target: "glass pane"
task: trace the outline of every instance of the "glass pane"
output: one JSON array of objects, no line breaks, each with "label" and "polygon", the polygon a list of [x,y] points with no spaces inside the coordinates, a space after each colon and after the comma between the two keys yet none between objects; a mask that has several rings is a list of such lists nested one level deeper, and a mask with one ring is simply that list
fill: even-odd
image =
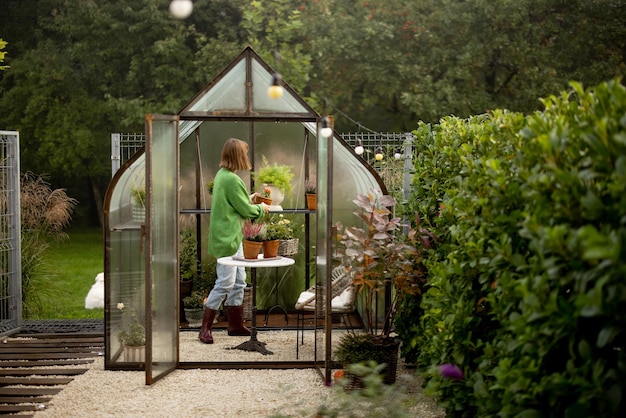
[{"label": "glass pane", "polygon": [[152,121],[147,117],[147,125],[152,124],[148,131],[146,152],[149,196],[147,200],[149,205],[150,251],[149,257],[150,265],[150,272],[147,283],[151,290],[147,315],[152,315],[147,331],[146,383],[150,384],[156,379],[174,369],[178,362],[178,300],[172,296],[178,294],[178,160],[178,124],[174,117],[156,121],[157,116],[152,116],[156,119]]},{"label": "glass pane", "polygon": [[189,108],[190,111],[203,111],[210,112],[218,110],[227,111],[243,111],[245,108],[245,84],[246,70],[245,68],[246,60],[241,60],[220,80],[203,95],[199,97],[198,101]]},{"label": "glass pane", "polygon": [[252,78],[254,105],[253,110],[259,112],[302,113],[310,113],[294,96],[285,91],[282,97],[278,99],[270,98],[267,94],[267,90],[272,83],[272,74],[268,73],[257,61],[252,60]]},{"label": "glass pane", "polygon": [[106,247],[107,255],[108,291],[105,315],[107,333],[106,368],[122,367],[139,369],[143,368],[144,358],[131,356],[124,343],[118,339],[122,331],[128,330],[134,315],[139,324],[145,327],[145,259],[143,251],[141,228],[145,221],[145,196],[138,191],[145,190],[145,181],[144,158],[140,157],[130,166],[120,172],[111,194],[108,211],[107,232],[108,242]]}]

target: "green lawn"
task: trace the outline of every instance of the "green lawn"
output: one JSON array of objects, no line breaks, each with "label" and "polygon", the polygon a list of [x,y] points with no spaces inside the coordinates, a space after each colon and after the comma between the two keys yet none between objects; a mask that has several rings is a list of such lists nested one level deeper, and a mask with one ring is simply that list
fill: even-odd
[{"label": "green lawn", "polygon": [[101,228],[73,228],[68,231],[69,240],[53,244],[48,251],[48,259],[51,268],[55,275],[51,284],[53,288],[52,296],[43,300],[43,312],[40,318],[32,319],[70,319],[103,318],[103,309],[84,309],[85,298],[94,282],[96,275],[104,270],[104,248]]}]

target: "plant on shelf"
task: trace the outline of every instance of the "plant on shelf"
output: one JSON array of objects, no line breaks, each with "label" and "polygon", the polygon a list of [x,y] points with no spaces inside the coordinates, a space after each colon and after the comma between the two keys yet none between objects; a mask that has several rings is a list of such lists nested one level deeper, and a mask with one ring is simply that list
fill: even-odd
[{"label": "plant on shelf", "polygon": [[312,175],[305,183],[305,195],[307,203],[307,208],[310,210],[316,210],[316,199],[317,183],[316,178]]},{"label": "plant on shelf", "polygon": [[264,188],[260,193],[261,197],[268,198],[269,198],[271,194],[271,190],[268,188]]},{"label": "plant on shelf", "polygon": [[305,183],[305,194],[316,194],[317,190],[317,182],[316,178],[312,175]]},{"label": "plant on shelf", "polygon": [[284,194],[289,194],[292,190],[291,181],[295,176],[290,165],[269,164],[267,159],[263,154],[262,159],[262,165],[258,172],[253,172],[253,177],[256,183],[269,185],[273,185]]},{"label": "plant on shelf", "polygon": [[143,325],[139,320],[137,315],[134,309],[125,307],[124,303],[117,303],[117,309],[122,312],[122,321],[123,325],[122,329],[117,333],[117,340],[125,346],[145,346],[145,329]]},{"label": "plant on shelf", "polygon": [[[367,195],[360,194],[352,201],[358,208],[355,214],[365,227],[344,227],[337,222],[337,231],[342,235],[336,253],[342,264],[353,275],[353,284],[362,299],[367,336],[363,337],[367,344],[374,344],[384,346],[395,345],[396,355],[399,341],[391,335],[395,318],[404,299],[409,295],[421,295],[427,283],[426,270],[422,262],[422,251],[429,248],[438,238],[428,230],[420,226],[420,218],[415,216],[415,230],[412,226],[402,224],[399,218],[393,217],[390,209],[397,202],[391,196],[383,195],[379,190],[371,190]],[[387,286],[394,290],[381,327],[377,327],[377,295],[384,295]],[[338,353],[356,351],[356,348],[341,349],[341,345],[355,346],[354,337],[346,337],[340,344]]]}]

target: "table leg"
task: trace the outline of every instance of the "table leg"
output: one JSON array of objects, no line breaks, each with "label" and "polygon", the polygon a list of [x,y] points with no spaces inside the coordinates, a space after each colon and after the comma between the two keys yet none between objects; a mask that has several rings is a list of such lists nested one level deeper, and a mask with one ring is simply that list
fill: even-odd
[{"label": "table leg", "polygon": [[285,324],[288,325],[288,313],[285,307],[278,304],[278,288],[279,284],[278,277],[278,268],[275,268],[274,292],[275,296],[275,304],[267,310],[265,317],[264,325],[267,326],[268,324],[268,320],[270,315],[274,310],[279,309],[283,312],[285,319]]},{"label": "table leg", "polygon": [[266,343],[258,341],[257,336],[256,317],[257,313],[256,296],[256,268],[251,267],[252,285],[252,322],[250,340],[232,348],[247,351],[254,351],[259,352],[264,355],[270,355],[274,353],[265,348]]}]

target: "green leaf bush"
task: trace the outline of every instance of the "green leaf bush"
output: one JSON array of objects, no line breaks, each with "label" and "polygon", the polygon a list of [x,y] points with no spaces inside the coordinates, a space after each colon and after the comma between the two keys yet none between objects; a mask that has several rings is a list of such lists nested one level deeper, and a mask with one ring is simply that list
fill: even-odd
[{"label": "green leaf bush", "polygon": [[[626,397],[626,90],[618,79],[587,89],[573,82],[569,91],[543,99],[544,110],[527,116],[501,110],[465,119],[443,118],[438,125],[420,124],[415,132],[416,159],[410,210],[417,211],[425,224],[444,241],[425,260],[429,276],[429,288],[419,304],[421,318],[410,326],[401,313],[403,354],[415,359],[430,392],[438,395],[449,416],[468,417],[584,417],[625,416]],[[438,365],[452,362],[463,370],[464,380],[450,380],[440,375]]]}]

